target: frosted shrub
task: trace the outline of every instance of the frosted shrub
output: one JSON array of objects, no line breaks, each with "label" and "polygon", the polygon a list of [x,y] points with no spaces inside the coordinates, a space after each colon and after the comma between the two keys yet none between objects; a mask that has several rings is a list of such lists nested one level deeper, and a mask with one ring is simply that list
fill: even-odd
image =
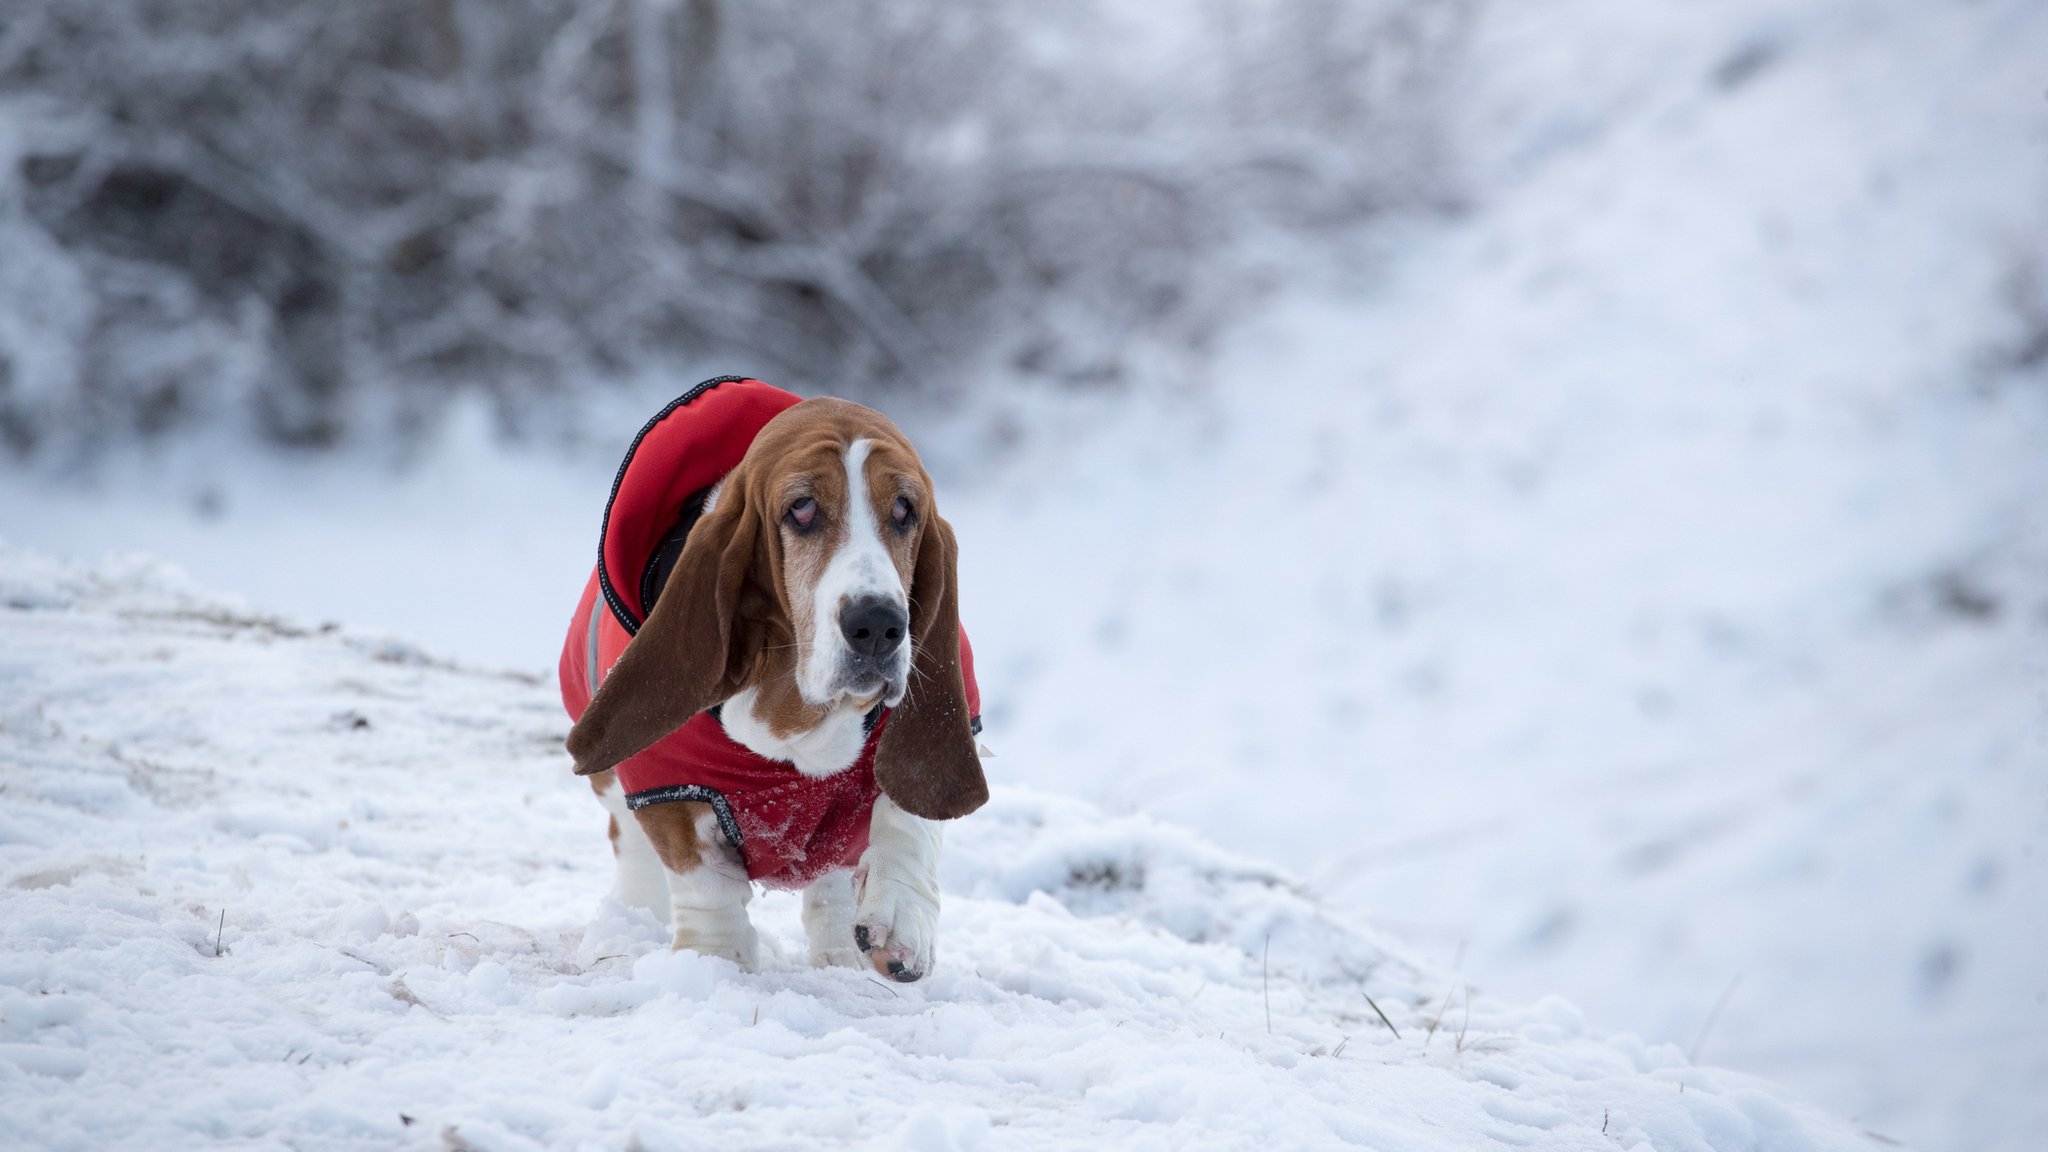
[{"label": "frosted shrub", "polygon": [[1184,342],[1232,295],[1218,252],[1253,228],[1317,229],[1426,196],[1435,188],[1433,100],[1464,21],[1460,2],[1275,0],[1194,7],[1164,23],[1144,6],[1080,0],[994,7],[921,0],[751,0],[354,0],[341,4],[260,0],[13,0],[0,35],[0,438],[18,452],[52,440],[90,443],[207,420],[242,421],[284,443],[328,444],[360,425],[419,427],[453,388],[487,389],[511,420],[642,370],[734,364],[811,387],[957,389],[993,367],[1085,382],[1116,379],[1133,338]]}]

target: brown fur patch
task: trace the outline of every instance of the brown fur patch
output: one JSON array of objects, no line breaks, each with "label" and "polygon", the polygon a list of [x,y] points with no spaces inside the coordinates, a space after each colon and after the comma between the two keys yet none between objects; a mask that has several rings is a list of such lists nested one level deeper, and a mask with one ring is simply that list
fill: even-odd
[{"label": "brown fur patch", "polygon": [[602,796],[615,784],[616,774],[608,769],[590,775],[586,777],[595,794]]},{"label": "brown fur patch", "polygon": [[803,699],[794,677],[794,662],[787,672],[765,674],[757,680],[758,695],[753,708],[753,715],[779,738],[788,739],[813,728],[822,723],[829,710],[812,705]]},{"label": "brown fur patch", "polygon": [[652,804],[634,813],[665,867],[672,873],[685,874],[703,864],[704,848],[699,839],[697,829],[700,816],[710,811],[709,804],[691,801]]}]

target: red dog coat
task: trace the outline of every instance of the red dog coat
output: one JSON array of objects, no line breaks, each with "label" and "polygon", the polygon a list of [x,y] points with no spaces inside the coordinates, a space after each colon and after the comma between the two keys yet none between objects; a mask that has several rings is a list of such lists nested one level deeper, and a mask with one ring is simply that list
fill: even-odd
[{"label": "red dog coat", "polygon": [[[722,376],[697,385],[656,415],[638,434],[618,471],[602,524],[598,562],[570,624],[559,668],[563,701],[572,721],[581,717],[602,678],[623,652],[663,586],[710,487],[739,463],[760,428],[801,398],[754,379]],[[750,877],[778,887],[801,887],[834,868],[854,866],[867,845],[873,806],[880,793],[872,767],[888,712],[880,707],[869,719],[869,734],[853,766],[823,779],[805,776],[788,763],[760,756],[728,737],[715,709],[694,715],[680,728],[614,768],[630,809],[676,800],[710,803],[726,836],[742,854]],[[980,730],[978,692],[968,640],[962,630],[961,663],[972,728]]]}]

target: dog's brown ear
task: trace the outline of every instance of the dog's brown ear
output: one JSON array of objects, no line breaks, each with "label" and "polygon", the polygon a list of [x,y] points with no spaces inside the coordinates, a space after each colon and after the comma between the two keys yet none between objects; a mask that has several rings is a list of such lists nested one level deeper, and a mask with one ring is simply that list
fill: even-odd
[{"label": "dog's brown ear", "polygon": [[964,816],[985,804],[989,794],[971,730],[960,653],[960,629],[957,604],[956,545],[950,526],[933,512],[922,536],[916,558],[910,595],[913,663],[907,695],[891,712],[877,751],[875,774],[882,791],[907,812],[926,819],[943,820]]},{"label": "dog's brown ear", "polygon": [[692,528],[684,548],[654,606],[570,732],[567,742],[578,776],[607,770],[677,729],[693,715],[735,694],[750,659],[735,619],[758,548],[759,516],[747,499],[737,471],[729,479],[716,506]]}]

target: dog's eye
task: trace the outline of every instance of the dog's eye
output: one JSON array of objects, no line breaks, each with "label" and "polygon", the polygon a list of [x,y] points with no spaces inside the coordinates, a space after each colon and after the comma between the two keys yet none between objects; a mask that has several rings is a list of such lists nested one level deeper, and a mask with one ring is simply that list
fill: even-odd
[{"label": "dog's eye", "polygon": [[913,520],[914,512],[908,500],[899,496],[894,502],[891,509],[890,516],[892,523],[899,527],[907,527]]},{"label": "dog's eye", "polygon": [[790,506],[786,517],[792,525],[801,530],[809,528],[814,521],[817,513],[817,504],[814,498],[805,497],[796,501]]}]

